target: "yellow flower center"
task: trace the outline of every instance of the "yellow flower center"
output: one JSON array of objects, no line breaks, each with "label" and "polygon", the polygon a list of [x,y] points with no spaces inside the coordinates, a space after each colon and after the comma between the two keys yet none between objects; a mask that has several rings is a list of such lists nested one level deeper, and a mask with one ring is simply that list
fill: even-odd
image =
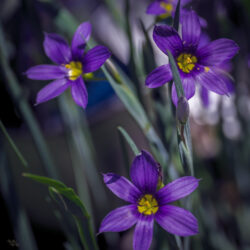
[{"label": "yellow flower center", "polygon": [[168,18],[167,17],[171,16],[173,9],[173,5],[171,3],[167,3],[163,1],[160,3],[160,6],[164,9],[166,13],[160,15],[158,16],[162,19]]},{"label": "yellow flower center", "polygon": [[137,207],[139,212],[145,215],[149,215],[154,214],[158,211],[159,208],[158,203],[154,197],[150,194],[145,194],[140,200]]},{"label": "yellow flower center", "polygon": [[195,65],[196,62],[197,64],[197,58],[191,54],[183,53],[179,55],[177,59],[177,63],[180,69],[185,73],[189,73],[194,69]]},{"label": "yellow flower center", "polygon": [[83,73],[82,68],[82,63],[78,61],[74,62],[76,61],[71,61],[70,63],[65,65],[66,68],[69,69],[68,76],[69,74],[69,79],[71,80],[75,80]]}]

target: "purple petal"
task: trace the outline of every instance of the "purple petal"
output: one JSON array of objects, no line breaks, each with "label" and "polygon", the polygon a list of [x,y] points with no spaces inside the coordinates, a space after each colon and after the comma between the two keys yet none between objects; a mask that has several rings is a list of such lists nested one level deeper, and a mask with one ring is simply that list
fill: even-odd
[{"label": "purple petal", "polygon": [[153,33],[153,38],[157,46],[161,49],[163,53],[167,54],[167,50],[170,50],[174,57],[180,53],[182,51],[183,47],[182,42],[177,32],[174,28],[170,27],[167,25],[158,25],[160,26],[155,26]]},{"label": "purple petal", "polygon": [[153,194],[156,190],[158,179],[159,174],[158,171],[158,164],[149,153],[143,150],[139,156],[136,156],[132,164],[130,173],[132,182],[144,193],[148,193]]},{"label": "purple petal", "polygon": [[171,80],[172,80],[172,73],[169,65],[167,64],[168,65],[163,65],[159,67],[154,70],[147,76],[146,81],[146,86],[149,88],[154,88],[159,87],[168,82]]},{"label": "purple petal", "polygon": [[203,106],[206,108],[208,107],[210,102],[209,99],[209,94],[207,89],[201,86],[200,93],[201,98]]},{"label": "purple petal", "polygon": [[103,220],[100,227],[99,232],[99,233],[106,232],[119,232],[124,231],[128,229],[134,225],[138,220],[139,216],[136,205],[128,205],[116,209],[110,212]]},{"label": "purple petal", "polygon": [[154,216],[147,216],[141,215],[140,218],[137,223],[135,229],[133,241],[133,249],[136,250],[148,250],[150,247],[152,240],[153,234],[153,230]]},{"label": "purple petal", "polygon": [[209,36],[207,35],[209,34],[207,34],[203,32],[202,34],[201,32],[200,39],[198,46],[198,49],[203,47],[210,43],[211,40]]},{"label": "purple petal", "polygon": [[232,79],[227,76],[227,75],[222,73],[220,69],[212,68],[207,69],[209,70],[205,70],[201,73],[196,76],[196,78],[197,82],[201,84],[201,86],[202,86],[209,90],[221,95],[225,95],[231,93],[232,91],[233,86],[232,83]]},{"label": "purple petal", "polygon": [[69,46],[65,39],[59,35],[51,33],[52,34],[45,33],[45,39],[43,44],[46,55],[54,62],[58,64],[68,64],[71,59],[71,51]]},{"label": "purple petal", "polygon": [[156,197],[160,204],[166,204],[180,199],[190,194],[198,187],[199,181],[199,180],[191,176],[187,176],[185,177],[179,178],[174,181],[173,181],[162,188],[156,193]]},{"label": "purple petal", "polygon": [[82,106],[80,107],[86,108],[88,101],[88,95],[86,87],[84,82],[82,78],[83,77],[79,77],[74,81],[72,81],[71,92],[73,98],[77,105]]},{"label": "purple petal", "polygon": [[117,175],[113,173],[106,173],[108,174],[103,174],[105,184],[115,195],[124,200],[129,202],[133,203],[137,202],[138,199],[141,195],[141,193],[136,186],[124,177]]},{"label": "purple petal", "polygon": [[36,99],[36,104],[38,104],[49,100],[56,97],[66,90],[69,86],[70,85],[67,79],[65,78],[61,79],[58,79],[54,81],[47,85],[38,92]]},{"label": "purple petal", "polygon": [[207,21],[203,18],[199,16],[199,21],[202,28],[206,28],[207,26]]},{"label": "purple petal", "polygon": [[49,65],[38,65],[28,69],[25,73],[26,74],[28,78],[35,80],[51,80],[56,79],[63,78],[67,75],[67,71],[68,71],[65,67],[61,66]]},{"label": "purple petal", "polygon": [[[220,76],[226,84],[228,89],[228,93],[230,94],[234,92],[235,90],[235,88],[233,84],[233,79],[232,77],[228,72],[221,68],[217,68],[219,69],[216,69],[217,73],[221,75]],[[225,66],[229,66],[227,65],[229,64],[225,65]]]},{"label": "purple petal", "polygon": [[198,224],[197,220],[193,215],[193,214],[186,210],[185,209],[170,205],[166,205],[161,207],[160,207],[158,211],[155,216],[155,219],[158,223],[163,228],[170,233],[181,236],[189,236],[194,235],[198,233]]},{"label": "purple petal", "polygon": [[81,24],[80,24],[74,34],[71,45],[72,53],[73,58],[79,59],[82,58],[83,54],[86,44],[90,37],[92,28],[90,23],[89,22],[85,22]]},{"label": "purple petal", "polygon": [[86,73],[92,72],[95,71],[100,68],[111,55],[110,51],[104,46],[98,45],[91,49],[85,54],[82,63],[83,61],[83,72]]},{"label": "purple petal", "polygon": [[199,57],[199,63],[203,65],[210,66],[214,66],[219,65],[226,61],[230,60],[239,50],[239,46],[233,41],[229,39],[218,39],[199,49],[197,53]]},{"label": "purple petal", "polygon": [[[182,83],[185,95],[186,98],[189,99],[195,94],[195,81],[193,77],[188,77],[184,78],[183,76],[182,81]],[[172,90],[172,99],[175,105],[177,105],[178,101],[178,98],[175,86],[173,83]]]},{"label": "purple petal", "polygon": [[189,48],[195,50],[196,50],[197,47],[199,42],[201,31],[201,29],[199,19],[197,15],[194,11],[186,11],[182,18],[182,36],[183,44],[185,48]]},{"label": "purple petal", "polygon": [[147,14],[158,15],[166,13],[166,9],[165,11],[164,8],[161,7],[161,2],[157,1],[154,2],[150,4],[149,5],[146,12]]}]

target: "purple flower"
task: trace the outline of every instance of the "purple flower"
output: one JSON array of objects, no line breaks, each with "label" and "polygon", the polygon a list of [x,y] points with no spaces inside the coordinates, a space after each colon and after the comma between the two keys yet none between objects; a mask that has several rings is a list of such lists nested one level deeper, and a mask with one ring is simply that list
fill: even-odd
[{"label": "purple flower", "polygon": [[[183,16],[182,29],[182,39],[175,29],[166,25],[155,26],[153,34],[153,38],[158,47],[162,50],[163,53],[167,54],[167,50],[171,51],[174,57],[179,70],[186,98],[189,99],[195,94],[195,84],[199,84],[205,89],[221,95],[227,95],[233,90],[232,79],[227,75],[222,73],[221,68],[223,64],[227,64],[234,55],[238,52],[239,48],[235,42],[229,39],[218,39],[203,46],[199,46],[200,41],[201,29],[200,23],[197,14],[193,11],[192,11]],[[148,75],[146,79],[146,86],[150,88],[158,87],[172,80],[172,72],[168,63],[157,68]],[[177,94],[174,84],[172,90],[172,99],[175,104],[177,104]]]},{"label": "purple flower", "polygon": [[71,48],[62,36],[55,34],[49,34],[45,33],[45,39],[43,44],[46,55],[55,63],[59,65],[40,65],[32,67],[25,72],[28,78],[36,80],[55,80],[39,91],[36,100],[37,104],[44,102],[56,97],[70,87],[72,96],[77,105],[86,108],[88,101],[88,95],[84,80],[93,77],[92,72],[100,68],[111,55],[110,51],[105,46],[96,46],[84,54],[86,43],[90,37],[91,31],[91,24],[88,22],[83,22],[77,29],[73,37]]},{"label": "purple flower", "polygon": [[[162,19],[164,19],[172,16],[173,17],[174,17],[176,9],[178,2],[178,0],[156,0],[149,4],[149,5],[146,11],[146,13],[151,15],[155,15]],[[193,0],[183,0],[181,1],[180,12],[180,19],[181,23],[183,21],[182,16],[189,12],[188,10],[182,8],[186,5],[192,1]],[[206,20],[200,17],[199,18],[202,28],[207,26],[207,24]]]},{"label": "purple flower", "polygon": [[132,182],[125,178],[112,173],[104,174],[104,181],[107,186],[115,195],[131,204],[116,209],[110,212],[103,220],[100,227],[99,232],[118,232],[126,230],[136,224],[135,229],[133,243],[134,250],[145,250],[149,249],[152,240],[153,232],[153,227],[154,219],[163,228],[170,233],[182,236],[190,236],[198,233],[198,225],[197,220],[188,210],[168,204],[186,196],[193,192],[198,186],[199,179],[189,176],[180,178],[170,183],[157,191],[157,184],[159,176],[159,172],[158,165],[149,153],[142,151],[140,155],[135,158],[132,164],[130,175]]},{"label": "purple flower", "polygon": [[[156,0],[149,4],[149,5],[146,11],[147,14],[156,15],[163,19],[174,15],[178,2],[178,0]],[[181,3],[181,7],[182,7],[192,1],[190,0],[182,0]]]}]

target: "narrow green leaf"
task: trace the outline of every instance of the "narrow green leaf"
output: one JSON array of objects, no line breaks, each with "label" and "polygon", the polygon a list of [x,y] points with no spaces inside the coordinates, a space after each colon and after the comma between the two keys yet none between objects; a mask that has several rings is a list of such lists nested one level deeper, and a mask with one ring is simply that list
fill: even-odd
[{"label": "narrow green leaf", "polygon": [[149,36],[148,32],[145,27],[144,24],[140,18],[140,25],[145,38],[145,42],[143,45],[143,52],[142,50],[143,56],[143,62],[146,73],[147,74],[151,72],[152,70],[156,68],[156,65],[155,58],[151,56],[154,54],[153,49]]},{"label": "narrow green leaf", "polygon": [[20,161],[23,165],[23,166],[27,168],[28,167],[28,163],[27,162],[18,148],[8,133],[1,120],[0,121],[0,127],[2,131],[12,148],[16,154]]},{"label": "narrow green leaf", "polygon": [[[93,234],[90,221],[90,217],[84,205],[78,196],[72,188],[68,187],[60,181],[56,180],[46,177],[32,174],[28,173],[23,173],[23,176],[31,179],[40,183],[44,184],[49,187],[49,192],[52,198],[57,202],[63,206],[65,210],[71,213],[74,218],[84,249],[92,250],[93,249],[97,250],[98,248],[95,237],[94,238]],[[79,228],[80,224],[79,223],[80,220],[85,220],[87,223],[82,223],[81,228]]]},{"label": "narrow green leaf", "polygon": [[167,54],[168,52],[169,61],[173,76],[174,83],[176,88],[178,98],[181,98],[179,97],[184,96],[184,92],[182,84],[180,77],[179,71],[175,62],[175,60],[171,52],[168,49]]},{"label": "narrow green leaf", "polygon": [[177,5],[174,17],[173,27],[174,27],[177,32],[179,28],[180,11],[180,8],[181,0],[179,0],[177,4]]},{"label": "narrow green leaf", "polygon": [[137,147],[133,140],[132,139],[126,131],[125,129],[119,126],[118,129],[124,137],[131,148],[135,155],[136,156],[140,154],[140,152]]},{"label": "narrow green leaf", "polygon": [[23,173],[23,177],[27,177],[33,180],[46,185],[53,188],[54,192],[56,192],[62,195],[75,204],[80,207],[84,215],[84,216],[89,217],[89,216],[85,207],[81,201],[78,196],[73,189],[68,187],[63,183],[60,181],[50,178],[42,176],[27,173]]},{"label": "narrow green leaf", "polygon": [[40,183],[44,184],[48,186],[51,186],[57,189],[58,188],[65,188],[66,186],[65,184],[60,181],[50,178],[43,176],[36,175],[28,173],[23,173],[22,175],[25,177],[29,178]]},{"label": "narrow green leaf", "polygon": [[[90,190],[99,190],[98,194],[93,192],[94,201],[98,208],[99,209],[107,202],[107,196],[105,191],[103,182],[102,182],[96,166],[96,154],[92,139],[92,136],[88,126],[88,122],[84,111],[76,106],[69,92],[59,96],[59,106],[65,126],[67,134],[67,138],[69,143],[69,149],[72,157],[73,169],[75,177],[77,188],[77,193],[88,209],[91,214],[92,209],[90,195]],[[98,214],[103,211],[98,209]],[[84,165],[79,163],[84,162]]]},{"label": "narrow green leaf", "polygon": [[[184,131],[183,135],[185,139],[185,141],[182,140],[184,139],[180,137],[182,133],[183,132],[181,132],[183,124],[179,130],[178,134],[179,148],[179,149],[183,167],[186,172],[187,173],[188,173],[188,169],[192,176],[194,173],[193,165],[192,152],[192,144],[190,131],[189,122],[188,120],[187,122],[184,126]],[[172,72],[173,76],[173,78],[177,93],[179,99],[182,96],[184,96],[184,92],[180,76],[179,71],[176,64],[174,59],[173,56],[170,51],[167,51]]]},{"label": "narrow green leaf", "polygon": [[160,162],[163,167],[166,167],[166,163],[168,158],[168,154],[161,140],[154,129],[152,125],[148,119],[146,114],[142,106],[139,101],[135,95],[128,86],[127,86],[122,77],[121,78],[122,81],[120,83],[116,82],[106,69],[105,67],[101,67],[104,73],[117,95],[123,103],[126,108],[132,116],[142,129],[145,135],[150,143],[150,146],[159,151],[158,157],[159,156],[160,156],[157,160]]}]

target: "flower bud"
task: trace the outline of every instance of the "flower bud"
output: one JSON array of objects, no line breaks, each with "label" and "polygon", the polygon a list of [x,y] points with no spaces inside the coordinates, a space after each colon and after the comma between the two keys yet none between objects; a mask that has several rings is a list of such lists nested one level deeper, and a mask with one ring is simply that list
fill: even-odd
[{"label": "flower bud", "polygon": [[188,102],[186,98],[186,97],[181,96],[178,100],[178,102],[176,112],[176,116],[178,121],[183,125],[185,125],[189,117],[189,115],[190,111]]}]

